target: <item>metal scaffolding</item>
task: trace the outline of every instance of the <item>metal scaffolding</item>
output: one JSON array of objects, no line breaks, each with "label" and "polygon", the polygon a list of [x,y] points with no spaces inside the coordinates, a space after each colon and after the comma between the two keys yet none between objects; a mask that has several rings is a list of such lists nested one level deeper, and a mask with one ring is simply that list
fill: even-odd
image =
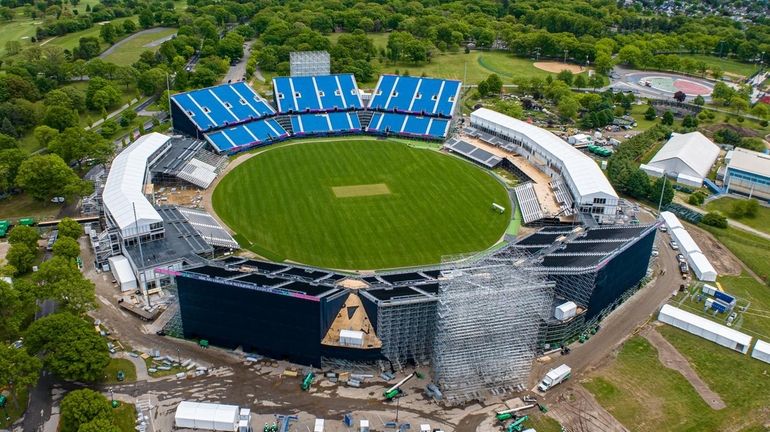
[{"label": "metal scaffolding", "polygon": [[444,278],[440,280],[437,327],[434,340],[433,361],[434,376],[442,391],[448,404],[458,404],[485,398],[489,393],[498,394],[512,391],[526,384],[536,352],[541,323],[549,316],[553,295],[552,287],[539,272],[524,267],[525,255],[518,251],[510,249],[491,256],[446,260],[443,269]]},{"label": "metal scaffolding", "polygon": [[326,51],[301,51],[290,53],[290,76],[309,76],[330,75],[330,54]]},{"label": "metal scaffolding", "polygon": [[435,297],[427,295],[414,298],[381,302],[378,306],[378,328],[377,333],[383,342],[382,351],[383,356],[392,362],[393,367],[400,370],[404,368],[406,362],[412,361],[416,363],[429,361],[431,353],[436,319],[437,302]]}]

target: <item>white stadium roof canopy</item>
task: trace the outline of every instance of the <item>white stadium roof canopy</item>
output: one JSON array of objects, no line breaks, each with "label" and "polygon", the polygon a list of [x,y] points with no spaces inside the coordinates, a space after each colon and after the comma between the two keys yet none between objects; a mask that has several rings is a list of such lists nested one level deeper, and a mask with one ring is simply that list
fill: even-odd
[{"label": "white stadium roof canopy", "polygon": [[617,199],[617,194],[595,161],[579,150],[549,131],[528,123],[486,108],[480,108],[472,113],[471,116],[491,122],[525,136],[553,159],[561,164],[562,175],[569,177],[580,195],[577,199],[597,194],[606,195]]},{"label": "white stadium roof canopy", "polygon": [[120,230],[124,238],[134,236],[140,233],[149,231],[149,226],[154,223],[162,223],[162,218],[145,196],[143,190],[148,161],[153,154],[166,144],[170,137],[159,133],[150,133],[139,138],[114,158],[103,192],[103,200],[105,207]]}]

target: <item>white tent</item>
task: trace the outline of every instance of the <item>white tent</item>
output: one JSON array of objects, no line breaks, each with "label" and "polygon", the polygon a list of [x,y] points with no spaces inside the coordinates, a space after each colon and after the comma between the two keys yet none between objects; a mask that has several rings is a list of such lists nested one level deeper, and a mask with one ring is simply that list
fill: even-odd
[{"label": "white tent", "polygon": [[207,430],[233,432],[237,430],[239,419],[239,407],[234,405],[224,405],[208,403],[202,403],[186,401],[181,401],[177,408],[175,415],[175,427],[180,428],[200,429]]},{"label": "white tent", "polygon": [[643,169],[649,172],[650,168],[663,171],[669,176],[682,180],[687,184],[697,183],[698,187],[707,175],[718,157],[720,152],[720,148],[699,132],[694,132],[685,134],[678,134],[674,133],[666,143]]},{"label": "white tent", "polygon": [[752,352],[751,356],[754,358],[767,363],[770,363],[770,343],[761,340],[757,340]]},{"label": "white tent", "polygon": [[663,306],[658,316],[658,320],[696,335],[733,350],[746,354],[751,344],[752,337],[705,318],[672,306],[667,304]]},{"label": "white tent", "polygon": [[716,281],[717,276],[717,272],[702,252],[693,252],[688,255],[687,260],[692,270],[695,274],[698,280],[711,282]]},{"label": "white tent", "polygon": [[667,211],[663,211],[661,215],[667,228],[670,229],[679,228],[683,228],[682,224],[674,213]]},{"label": "white tent", "polygon": [[121,255],[111,257],[108,259],[113,276],[120,286],[122,292],[136,290],[138,286],[136,277],[130,264],[127,258]]},{"label": "white tent", "polygon": [[697,244],[684,227],[680,228],[675,228],[670,231],[671,237],[679,243],[680,252],[687,256],[692,253],[697,252],[701,252],[701,250]]}]

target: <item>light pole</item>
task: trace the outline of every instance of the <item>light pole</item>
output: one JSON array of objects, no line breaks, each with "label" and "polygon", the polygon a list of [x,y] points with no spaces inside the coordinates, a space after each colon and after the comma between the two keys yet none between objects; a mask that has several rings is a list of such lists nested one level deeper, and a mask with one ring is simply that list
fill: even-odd
[{"label": "light pole", "polygon": [[564,52],[564,63],[566,63],[568,51],[568,49],[565,49]]},{"label": "light pole", "polygon": [[659,200],[658,211],[658,216],[660,216],[661,212],[662,202],[665,188],[666,180],[667,180],[665,170],[663,173],[663,181]]}]

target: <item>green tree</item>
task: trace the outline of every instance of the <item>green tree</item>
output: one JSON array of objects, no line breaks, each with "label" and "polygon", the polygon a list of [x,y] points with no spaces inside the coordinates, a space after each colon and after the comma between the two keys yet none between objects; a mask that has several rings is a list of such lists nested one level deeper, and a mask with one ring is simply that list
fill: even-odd
[{"label": "green tree", "polygon": [[15,180],[20,165],[27,157],[25,152],[17,148],[13,149],[4,149],[0,150],[0,191],[6,191],[16,184]]},{"label": "green tree", "polygon": [[523,116],[523,108],[520,103],[512,100],[499,100],[495,102],[495,110],[508,116],[521,119]]},{"label": "green tree", "polygon": [[217,42],[217,53],[220,57],[227,58],[231,60],[240,59],[243,55],[243,50],[244,38],[236,32],[231,32]]},{"label": "green tree", "polygon": [[90,183],[80,180],[71,168],[57,155],[33,155],[21,163],[15,180],[17,185],[37,200],[47,200],[56,196],[86,195],[91,192],[92,187]]},{"label": "green tree", "polygon": [[718,66],[714,65],[715,66],[711,66],[710,71],[711,71],[711,75],[715,80],[719,80],[723,77],[724,73],[722,69]]},{"label": "green tree", "polygon": [[162,91],[166,89],[166,73],[163,69],[157,68],[153,68],[141,73],[137,81],[137,87],[141,90],[143,94],[150,96],[151,95],[159,95]]},{"label": "green tree", "polygon": [[575,88],[586,88],[588,85],[587,80],[584,74],[579,74],[575,76],[573,84]]},{"label": "green tree", "polygon": [[8,236],[8,242],[12,245],[23,244],[32,250],[36,250],[38,246],[39,234],[35,228],[23,225],[17,225],[12,228]]},{"label": "green tree", "polygon": [[41,147],[46,148],[50,142],[58,136],[59,132],[58,130],[45,125],[42,125],[35,128],[33,134],[36,140],[40,145]]},{"label": "green tree", "polygon": [[[10,283],[0,280],[0,341],[6,341],[11,340],[17,336],[24,318],[22,303],[23,304],[21,293]],[[5,344],[0,344],[2,347]]]},{"label": "green tree", "polygon": [[[41,297],[55,299],[63,309],[80,314],[92,309],[95,305],[95,288],[93,282],[85,278],[79,270],[74,260],[68,257],[58,254],[40,265],[39,271],[34,274],[34,279],[38,284]],[[62,253],[72,254],[76,252],[70,248],[65,248]],[[70,243],[75,240],[67,239]]]},{"label": "green tree", "polygon": [[124,33],[128,35],[132,34],[137,30],[137,26],[135,22],[133,20],[129,19],[122,23],[123,31]]},{"label": "green tree", "polygon": [[100,37],[107,43],[111,45],[115,42],[117,36],[117,32],[114,26],[110,23],[106,23],[100,26]]},{"label": "green tree", "polygon": [[142,28],[146,29],[151,27],[155,24],[155,20],[152,11],[147,8],[143,8],[139,14],[139,24]]},{"label": "green tree", "polygon": [[598,55],[597,56],[594,65],[595,70],[600,74],[607,76],[614,67],[614,62],[612,58],[609,54],[603,53]]},{"label": "green tree", "polygon": [[83,235],[83,229],[79,223],[69,217],[65,217],[58,223],[57,228],[59,237],[68,237],[76,240]]},{"label": "green tree", "polygon": [[12,402],[18,410],[19,404],[17,396],[19,390],[33,386],[37,383],[42,365],[38,358],[29,354],[25,348],[17,349],[10,347],[6,344],[0,344],[0,382],[9,384]]},{"label": "green tree", "polygon": [[59,131],[63,131],[64,129],[78,125],[79,120],[76,112],[68,108],[61,106],[49,106],[46,111],[43,119],[43,123],[48,126]]},{"label": "green tree", "polygon": [[693,102],[695,105],[702,106],[705,104],[705,100],[702,95],[698,95],[694,98]]},{"label": "green tree", "polygon": [[81,427],[96,420],[105,420],[112,425],[114,416],[109,400],[101,394],[90,389],[74,390],[69,393],[62,399],[61,406],[61,419],[60,432],[78,432],[82,430]]},{"label": "green tree", "polygon": [[[25,343],[29,352],[41,355],[45,368],[64,380],[83,381],[91,382],[102,378],[104,370],[110,360],[106,343],[94,330],[90,323],[78,317],[67,312],[63,312],[47,316],[32,323],[27,331]],[[62,403],[62,419],[64,422],[64,403]]]},{"label": "green tree", "polygon": [[709,212],[701,218],[701,223],[707,225],[714,226],[720,228],[728,228],[728,223],[727,218],[719,212]]},{"label": "green tree", "polygon": [[692,116],[688,114],[683,118],[682,122],[682,126],[685,128],[694,128],[698,126],[698,122],[697,118]]},{"label": "green tree", "polygon": [[697,191],[690,195],[691,196],[687,199],[689,204],[698,206],[702,205],[705,201],[706,196],[703,192]]},{"label": "green tree", "polygon": [[672,112],[667,110],[664,114],[661,120],[662,125],[666,125],[670,126],[674,124],[674,118]]},{"label": "green tree", "polygon": [[642,51],[637,47],[633,45],[625,45],[618,53],[618,57],[622,63],[626,64],[632,67],[637,67],[641,65],[642,61]]},{"label": "green tree", "polygon": [[83,37],[79,39],[79,43],[77,47],[73,50],[73,54],[75,58],[87,60],[91,59],[98,56],[101,51],[101,47],[99,41],[96,37]]},{"label": "green tree", "polygon": [[557,110],[562,117],[566,119],[574,119],[578,112],[580,105],[574,97],[562,97],[558,103]]},{"label": "green tree", "polygon": [[8,263],[16,269],[16,274],[19,275],[28,273],[32,268],[35,261],[35,252],[26,245],[24,244],[17,244],[10,247],[5,257]]},{"label": "green tree", "polygon": [[489,88],[486,80],[484,80],[478,83],[477,90],[478,92],[480,97],[486,97],[489,93]]},{"label": "green tree", "polygon": [[568,85],[568,86],[572,86],[574,79],[574,73],[569,70],[566,69],[561,71],[557,74],[557,79],[562,81]]},{"label": "green tree", "polygon": [[86,423],[82,424],[78,429],[77,432],[122,432],[120,428],[114,423],[114,421],[104,417],[98,417]]},{"label": "green tree", "polygon": [[67,237],[60,237],[55,243],[52,249],[54,256],[58,256],[69,259],[74,259],[78,257],[80,253],[80,247],[79,243],[75,240],[71,238]]},{"label": "green tree", "polygon": [[16,139],[3,133],[0,133],[0,149],[4,150],[9,149],[16,149],[18,148],[17,141]]},{"label": "green tree", "polygon": [[494,94],[501,94],[503,87],[503,83],[500,77],[496,74],[491,74],[487,77],[486,81],[489,93]]},{"label": "green tree", "polygon": [[[656,203],[661,202],[661,206],[665,206],[671,203],[674,197],[674,193],[673,186],[671,181],[667,181],[662,177],[655,180],[651,185],[650,189],[649,200]],[[661,195],[661,191],[663,196],[662,202],[660,201]]]},{"label": "green tree", "polygon": [[112,152],[112,144],[97,133],[92,130],[87,130],[77,127],[72,127],[65,130],[49,142],[48,149],[50,152],[58,155],[66,162],[77,162],[79,167],[85,158],[93,158],[103,162]]},{"label": "green tree", "polygon": [[644,117],[646,120],[650,121],[654,120],[657,116],[656,110],[655,110],[653,106],[650,105],[645,112]]}]

